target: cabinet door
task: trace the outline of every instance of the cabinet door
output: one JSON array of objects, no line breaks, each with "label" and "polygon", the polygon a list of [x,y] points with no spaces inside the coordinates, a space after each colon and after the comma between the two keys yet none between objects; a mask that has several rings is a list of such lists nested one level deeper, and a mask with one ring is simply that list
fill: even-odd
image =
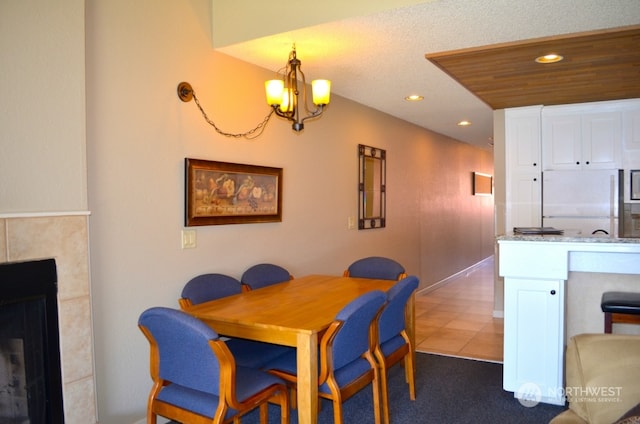
[{"label": "cabinet door", "polygon": [[541,226],[541,181],[540,174],[535,172],[528,173],[517,173],[509,176],[508,189],[509,196],[508,200],[510,207],[509,219],[507,219],[507,230],[511,231],[515,227],[524,227]]},{"label": "cabinet door", "polygon": [[590,113],[582,117],[582,159],[583,169],[617,169],[621,167],[621,147],[622,141],[621,136],[622,116],[621,112],[614,111],[612,112]]},{"label": "cabinet door", "polygon": [[541,107],[542,106],[530,106],[532,107],[515,108],[505,110],[505,133],[506,179],[505,183],[507,211],[505,218],[506,231],[511,231],[513,227],[520,227],[541,226]]},{"label": "cabinet door", "polygon": [[581,119],[579,115],[551,115],[547,116],[543,116],[542,129],[543,127],[542,140],[542,151],[544,170],[559,170],[563,169],[568,170],[572,170],[581,169],[582,164],[581,151]]},{"label": "cabinet door", "polygon": [[516,397],[521,397],[523,387],[527,387],[529,394],[531,385],[538,389],[542,401],[547,403],[564,404],[562,366],[564,342],[564,280],[544,280],[524,279],[505,277],[504,290],[505,313],[504,318],[504,347],[503,386],[505,390],[513,392]]},{"label": "cabinet door", "polygon": [[511,173],[520,172],[537,172],[541,169],[540,158],[541,153],[540,120],[540,107],[524,108],[508,110],[506,114],[506,145],[508,166]]}]

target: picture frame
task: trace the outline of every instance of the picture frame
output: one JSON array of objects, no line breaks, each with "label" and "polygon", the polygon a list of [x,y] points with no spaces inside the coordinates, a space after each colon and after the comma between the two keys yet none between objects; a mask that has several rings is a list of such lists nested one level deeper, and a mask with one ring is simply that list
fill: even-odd
[{"label": "picture frame", "polygon": [[487,174],[478,172],[473,172],[473,195],[480,196],[491,196],[493,193],[493,184],[492,175]]},{"label": "picture frame", "polygon": [[185,227],[197,226],[276,222],[282,222],[282,191],[283,169],[281,168],[185,158]]},{"label": "picture frame", "polygon": [[640,200],[640,170],[630,170],[630,200]]}]

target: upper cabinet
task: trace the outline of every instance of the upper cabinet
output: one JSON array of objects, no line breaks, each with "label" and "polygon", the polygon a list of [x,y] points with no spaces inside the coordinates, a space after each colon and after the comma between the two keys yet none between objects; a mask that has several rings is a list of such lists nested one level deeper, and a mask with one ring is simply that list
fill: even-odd
[{"label": "upper cabinet", "polygon": [[574,170],[597,169],[617,169],[622,167],[621,155],[622,141],[622,112],[618,110],[607,110],[609,106],[605,106],[597,104],[545,107],[542,112],[542,156],[543,170]]},{"label": "upper cabinet", "polygon": [[511,172],[532,172],[537,173],[541,172],[540,124],[541,120],[540,114],[542,106],[533,106],[531,107],[526,107],[507,109],[505,112],[505,128],[506,138],[509,142],[506,145],[507,161]]}]

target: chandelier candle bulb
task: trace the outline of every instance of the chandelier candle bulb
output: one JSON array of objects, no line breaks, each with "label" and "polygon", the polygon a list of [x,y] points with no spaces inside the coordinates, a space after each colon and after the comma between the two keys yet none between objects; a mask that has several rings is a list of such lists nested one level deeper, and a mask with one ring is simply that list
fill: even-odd
[{"label": "chandelier candle bulb", "polygon": [[270,106],[279,105],[281,104],[283,98],[284,86],[284,80],[270,80],[265,82],[265,86],[266,92],[267,102]]},{"label": "chandelier candle bulb", "polygon": [[294,111],[295,103],[292,101],[293,97],[292,93],[292,89],[287,88],[282,91],[279,110],[284,113],[290,113]]},{"label": "chandelier candle bulb", "polygon": [[313,103],[318,106],[323,105],[329,104],[330,100],[330,95],[331,81],[323,79],[312,80],[312,87]]}]

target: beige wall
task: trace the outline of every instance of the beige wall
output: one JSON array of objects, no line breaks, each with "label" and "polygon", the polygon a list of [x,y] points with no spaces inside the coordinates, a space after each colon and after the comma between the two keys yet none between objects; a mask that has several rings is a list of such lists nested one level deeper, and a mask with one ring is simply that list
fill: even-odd
[{"label": "beige wall", "polygon": [[[193,103],[180,103],[175,92],[178,81],[191,81],[208,114],[226,131],[244,131],[259,122],[268,111],[263,99],[263,83],[274,71],[261,69],[212,51],[210,0],[86,1],[86,21],[82,21],[85,5],[81,0],[52,3],[42,0],[27,2],[4,2],[0,5],[2,62],[10,64],[0,77],[5,115],[0,113],[1,143],[0,214],[90,210],[89,227],[90,267],[99,419],[102,424],[134,423],[143,417],[148,389],[148,347],[135,322],[146,307],[157,305],[175,306],[183,283],[200,272],[217,271],[238,277],[247,266],[268,260],[286,266],[293,274],[326,273],[339,274],[353,259],[372,254],[395,257],[426,285],[433,284],[493,254],[492,198],[471,196],[471,171],[493,173],[492,154],[419,128],[336,96],[323,118],[307,123],[305,133],[293,134],[288,123],[273,118],[262,137],[253,141],[229,139],[217,135],[204,121]],[[181,250],[179,233],[183,228],[184,157],[283,167],[284,171],[283,223],[197,227],[197,249]],[[388,183],[387,228],[367,231],[347,230],[347,217],[357,215],[357,146],[360,142],[388,150]],[[24,231],[17,242],[28,245],[36,240]],[[86,35],[86,74],[84,69],[83,31]],[[12,87],[17,81],[29,94]],[[85,74],[86,78],[86,122],[84,111]],[[88,180],[85,175],[85,144]]]},{"label": "beige wall", "polygon": [[2,95],[0,114],[0,212],[87,211],[85,136],[84,0],[69,0],[53,2],[34,1],[0,1],[0,52],[2,64],[0,75],[0,91]]}]

